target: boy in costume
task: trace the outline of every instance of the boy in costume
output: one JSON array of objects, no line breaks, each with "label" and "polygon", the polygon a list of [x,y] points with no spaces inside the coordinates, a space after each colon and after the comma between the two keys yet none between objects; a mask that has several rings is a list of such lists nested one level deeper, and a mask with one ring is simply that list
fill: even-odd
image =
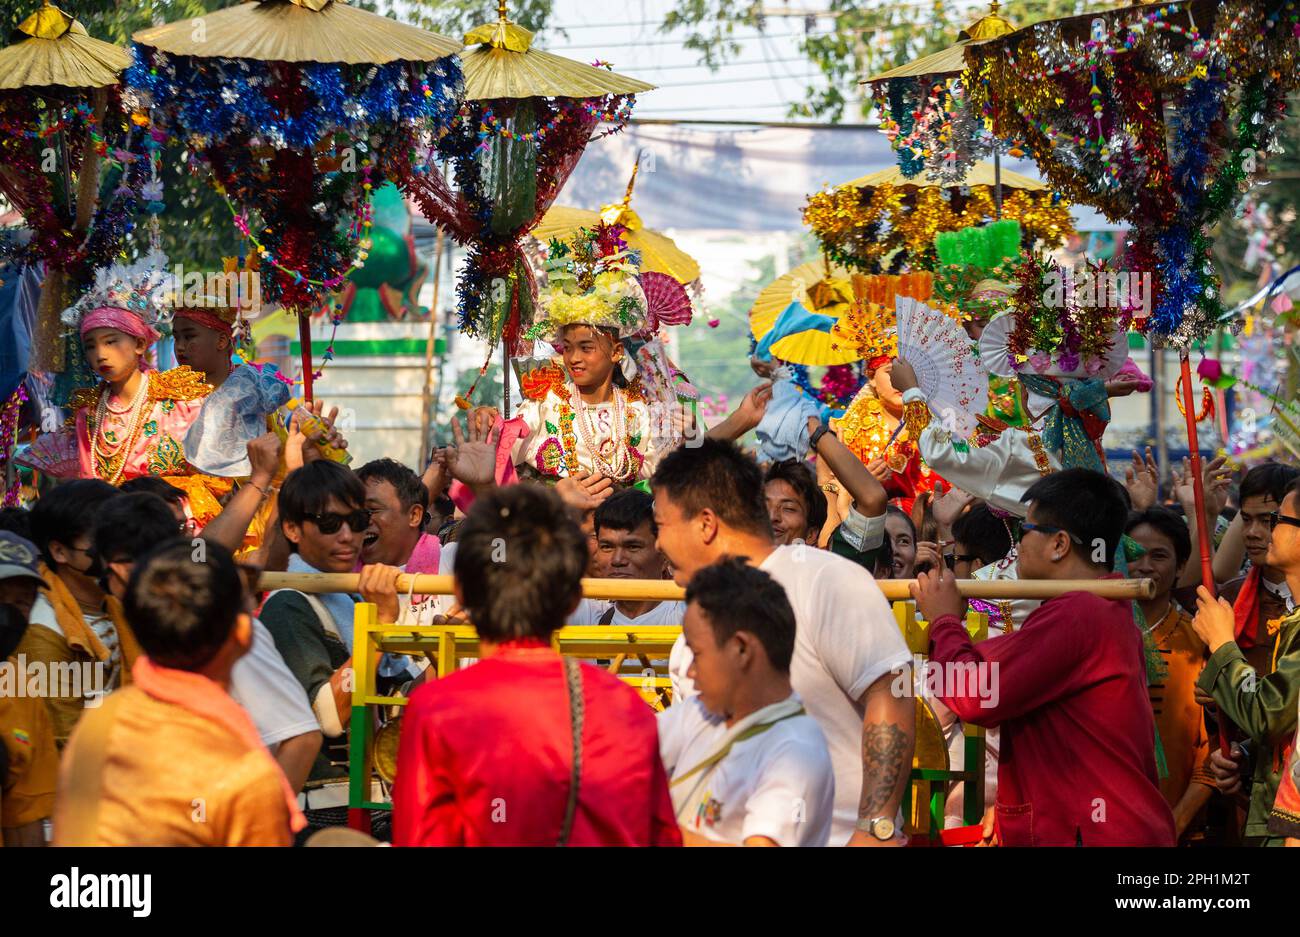
[{"label": "boy in costume", "polygon": [[591,230],[583,229],[569,242],[551,241],[546,265],[547,285],[540,299],[545,316],[528,331],[528,337],[546,339],[562,350],[558,356],[519,369],[523,404],[517,416],[522,434],[510,449],[510,461],[521,475],[551,481],[590,474],[609,477],[618,485],[631,485],[648,479],[661,455],[680,444],[684,434],[677,405],[694,398],[695,392],[670,363],[655,335],[661,325],[684,324],[691,314],[663,316],[647,301],[645,286],[652,283],[656,294],[676,287],[684,301],[686,290],[666,275],[638,274],[636,253],[628,251],[617,230],[602,224]]},{"label": "boy in costume", "polygon": [[201,474],[187,461],[182,442],[211,388],[201,373],[185,366],[162,372],[153,369],[144,356],[159,336],[155,326],[168,315],[161,256],[153,253],[134,266],[109,268],[79,302],[64,312],[63,321],[79,330],[87,363],[102,379],[96,387],[74,391],[69,406],[74,412],[64,429],[41,438],[23,457],[22,463],[56,477],[99,478],[115,486],[141,475],[159,476],[185,493],[200,526],[220,512],[219,497],[231,490],[229,481]]}]

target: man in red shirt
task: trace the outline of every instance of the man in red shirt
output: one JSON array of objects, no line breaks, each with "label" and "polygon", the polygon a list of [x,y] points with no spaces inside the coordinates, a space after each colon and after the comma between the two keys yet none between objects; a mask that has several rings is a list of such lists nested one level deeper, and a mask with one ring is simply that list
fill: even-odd
[{"label": "man in red shirt", "polygon": [[550,645],[551,634],[573,613],[581,597],[580,582],[589,561],[585,537],[555,494],[535,485],[514,485],[478,498],[460,530],[454,571],[456,600],[479,631],[481,662],[418,688],[412,695],[404,718],[393,797],[393,841],[395,845],[682,845],[659,750],[655,714],[632,688],[604,670],[561,657]]},{"label": "man in red shirt", "polygon": [[[963,626],[964,605],[950,570],[922,574],[911,591],[930,626],[931,661],[943,676],[941,700],[962,719],[986,727],[1002,727],[995,830],[986,823],[986,838],[1004,845],[1083,845],[1174,846],[1176,839],[1173,816],[1159,790],[1154,749],[1154,721],[1148,700],[1142,638],[1127,602],[1103,599],[1083,591],[1069,592],[1043,603],[1017,632],[973,644]],[[1128,502],[1117,482],[1087,469],[1071,469],[1051,474],[1032,485],[1021,499],[1030,504],[1019,550],[1019,579],[1101,579],[1112,566],[1125,522]]]}]

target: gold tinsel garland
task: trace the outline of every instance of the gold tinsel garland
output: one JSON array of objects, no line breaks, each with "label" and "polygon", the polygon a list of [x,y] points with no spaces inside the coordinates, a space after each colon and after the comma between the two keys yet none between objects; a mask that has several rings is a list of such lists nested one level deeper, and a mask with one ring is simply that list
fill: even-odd
[{"label": "gold tinsel garland", "polygon": [[[910,191],[887,184],[868,189],[845,185],[809,196],[802,218],[834,260],[864,268],[900,249],[915,263],[930,256],[936,233],[974,226],[996,217],[996,201],[991,185],[969,186],[969,196],[955,195],[945,200],[940,187],[924,187]],[[1032,193],[1013,189],[1004,195],[1002,218],[1018,220],[1029,237],[1042,240],[1048,249],[1060,246],[1074,231],[1068,203],[1048,192]],[[873,235],[869,230],[878,223],[887,223],[887,229]]]}]

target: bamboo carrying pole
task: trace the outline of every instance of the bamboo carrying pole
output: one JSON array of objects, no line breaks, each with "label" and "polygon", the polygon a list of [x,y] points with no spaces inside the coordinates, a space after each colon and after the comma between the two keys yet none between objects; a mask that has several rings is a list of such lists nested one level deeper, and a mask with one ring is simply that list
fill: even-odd
[{"label": "bamboo carrying pole", "polygon": [[[982,599],[1048,599],[1073,591],[1084,591],[1103,598],[1130,600],[1148,599],[1154,596],[1153,580],[1098,579],[1094,580],[957,580],[958,590],[964,597]],[[670,580],[585,579],[582,583],[584,597],[620,600],[683,600],[685,591]],[[291,589],[309,593],[358,592],[360,575],[354,573],[309,573],[263,572],[260,578],[261,589]],[[398,578],[398,593],[412,592],[427,595],[447,595],[453,592],[453,576],[423,574],[412,576],[402,573]],[[876,580],[887,600],[894,601],[910,599],[909,585],[916,580]]]}]

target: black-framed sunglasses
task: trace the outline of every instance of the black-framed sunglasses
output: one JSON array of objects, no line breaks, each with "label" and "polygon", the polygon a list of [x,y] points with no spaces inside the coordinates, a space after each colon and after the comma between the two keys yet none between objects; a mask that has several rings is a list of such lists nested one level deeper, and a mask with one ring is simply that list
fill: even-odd
[{"label": "black-framed sunglasses", "polygon": [[1083,545],[1083,540],[1076,535],[1057,526],[1041,524],[1037,524],[1026,521],[1022,521],[1020,527],[1022,532],[1031,532],[1036,531],[1049,535],[1057,533],[1066,533],[1072,541],[1079,545]]},{"label": "black-framed sunglasses", "polygon": [[979,558],[975,555],[969,554],[957,554],[945,554],[944,559],[948,569],[953,570],[956,564],[960,562],[973,563]]},{"label": "black-framed sunglasses", "polygon": [[1275,512],[1272,512],[1267,515],[1269,519],[1270,529],[1275,529],[1279,523],[1293,526],[1300,527],[1300,518],[1292,517]]},{"label": "black-framed sunglasses", "polygon": [[370,511],[363,509],[358,510],[345,514],[330,512],[306,515],[306,519],[311,520],[318,528],[322,534],[331,535],[337,533],[345,522],[354,533],[361,533],[368,528],[370,520]]}]

